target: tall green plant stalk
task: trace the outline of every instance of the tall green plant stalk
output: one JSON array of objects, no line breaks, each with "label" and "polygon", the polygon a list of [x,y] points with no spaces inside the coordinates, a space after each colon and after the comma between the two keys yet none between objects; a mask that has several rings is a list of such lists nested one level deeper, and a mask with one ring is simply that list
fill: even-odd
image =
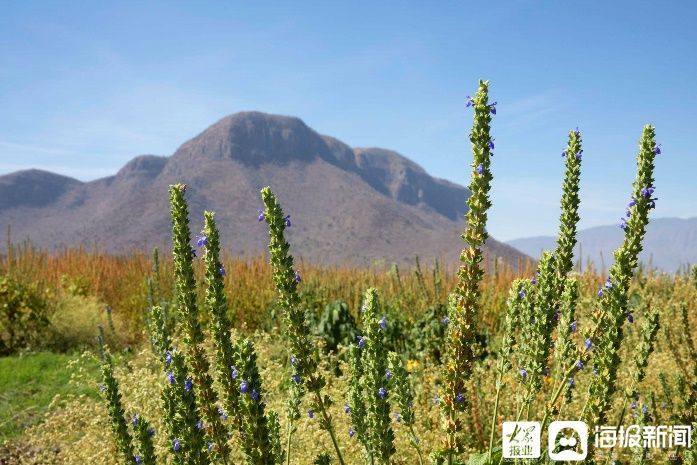
[{"label": "tall green plant stalk", "polygon": [[483,258],[482,247],[488,236],[486,231],[487,211],[491,205],[489,194],[492,178],[490,167],[494,142],[490,132],[491,115],[496,113],[495,104],[489,104],[488,93],[489,81],[480,81],[478,90],[474,98],[468,99],[467,106],[474,106],[474,124],[469,136],[472,144],[473,159],[471,170],[470,197],[466,200],[469,209],[466,215],[467,225],[462,237],[466,244],[460,255],[461,265],[458,272],[459,282],[455,293],[457,297],[449,318],[444,375],[445,384],[441,402],[443,417],[443,431],[445,435],[442,452],[450,465],[463,448],[462,441],[458,437],[462,429],[462,422],[458,414],[466,409],[466,384],[471,376],[476,355],[476,318],[481,306],[480,283],[484,274],[481,264]]},{"label": "tall green plant stalk", "polygon": [[313,396],[313,408],[321,414],[320,425],[329,434],[338,459],[341,465],[345,464],[336,436],[328,408],[331,402],[328,396],[322,394],[322,390],[326,383],[325,378],[317,371],[317,362],[310,337],[310,329],[305,317],[305,312],[301,307],[297,287],[302,278],[294,266],[293,256],[289,252],[290,246],[284,237],[285,229],[291,225],[290,217],[285,215],[274,194],[269,187],[264,187],[260,192],[266,208],[258,219],[266,221],[269,227],[269,248],[273,279],[278,293],[278,302],[283,311],[283,319],[285,324],[292,370],[292,377],[305,387]]},{"label": "tall green plant stalk", "polygon": [[193,260],[195,252],[191,245],[191,237],[189,225],[188,208],[185,198],[186,184],[171,185],[169,190],[173,237],[173,250],[177,303],[180,323],[183,327],[183,334],[187,352],[187,357],[192,369],[192,373],[197,395],[200,399],[199,406],[204,423],[207,437],[214,445],[212,452],[214,458],[224,463],[228,463],[230,451],[227,441],[227,431],[221,421],[219,413],[215,407],[218,399],[212,385],[213,381],[209,373],[210,366],[203,347],[203,333],[200,325],[196,297],[196,285],[193,268]]}]

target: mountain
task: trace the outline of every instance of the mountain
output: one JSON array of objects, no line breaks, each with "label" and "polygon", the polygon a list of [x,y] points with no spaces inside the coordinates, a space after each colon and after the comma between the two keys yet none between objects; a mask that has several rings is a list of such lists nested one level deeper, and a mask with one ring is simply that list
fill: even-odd
[{"label": "mountain", "polygon": [[[215,211],[224,245],[235,255],[252,256],[266,251],[267,229],[257,221],[257,211],[263,207],[258,190],[270,184],[293,222],[289,235],[293,253],[305,260],[330,264],[368,264],[379,260],[405,262],[417,254],[425,259],[443,258],[454,264],[463,245],[460,238],[469,191],[464,187],[429,175],[421,167],[395,152],[376,148],[352,148],[336,139],[318,134],[298,118],[244,111],[224,118],[184,144],[170,157],[141,155],[128,162],[116,175],[89,182],[83,182],[39,170],[22,171],[0,177],[0,227],[11,225],[14,240],[29,238],[36,244],[52,249],[86,243],[115,253],[166,245],[170,234],[167,186],[179,182],[187,183],[193,232],[202,227],[203,209]],[[514,263],[523,255],[511,247],[491,239],[487,243],[488,252]]]},{"label": "mountain", "polygon": [[[640,259],[643,263],[667,272],[674,272],[689,264],[697,264],[697,217],[687,219],[673,218],[663,218],[651,219],[647,228],[647,232],[644,243],[644,249],[640,255]],[[589,259],[594,263],[596,269],[608,269],[613,260],[612,252],[621,244],[623,237],[623,231],[617,225],[594,227],[580,231],[578,235],[579,244],[575,247],[575,256],[577,260],[582,252],[584,263]],[[556,238],[549,236],[534,237],[511,240],[508,244],[533,257],[538,257],[541,250],[550,250],[555,246]]]}]

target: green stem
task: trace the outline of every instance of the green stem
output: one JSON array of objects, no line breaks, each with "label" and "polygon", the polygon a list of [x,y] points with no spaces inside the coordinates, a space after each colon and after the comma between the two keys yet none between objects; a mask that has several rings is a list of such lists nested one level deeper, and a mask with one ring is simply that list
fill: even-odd
[{"label": "green stem", "polygon": [[494,409],[492,418],[490,436],[488,454],[488,461],[491,462],[493,450],[493,446],[495,435],[500,396],[502,385],[502,378],[503,374],[502,371],[499,371],[497,380],[496,385],[496,393]]},{"label": "green stem", "polygon": [[419,465],[423,465],[423,461],[422,454],[421,450],[418,444],[418,439],[413,428],[413,425],[409,425],[409,430],[411,435],[411,439],[413,447],[416,449],[419,459]]},{"label": "green stem", "polygon": [[292,442],[291,441],[294,430],[294,426],[292,421],[290,421],[287,430],[286,453],[286,465],[290,465],[291,461],[291,446]]},{"label": "green stem", "polygon": [[315,399],[318,406],[322,415],[324,423],[328,432],[330,435],[337,457],[339,461],[340,465],[346,465],[344,460],[340,449],[331,423],[331,419],[325,407],[323,399],[319,390],[313,391],[315,395]]}]

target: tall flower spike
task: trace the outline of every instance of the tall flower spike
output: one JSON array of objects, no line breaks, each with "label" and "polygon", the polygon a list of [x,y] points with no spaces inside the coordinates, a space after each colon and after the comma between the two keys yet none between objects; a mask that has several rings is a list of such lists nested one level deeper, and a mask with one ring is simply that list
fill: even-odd
[{"label": "tall flower spike", "polygon": [[209,372],[209,363],[202,344],[203,340],[203,333],[200,325],[196,297],[196,286],[193,267],[193,250],[190,245],[191,237],[188,215],[188,206],[184,197],[185,189],[181,184],[169,186],[173,239],[173,248],[176,290],[179,318],[183,326],[184,341],[186,345],[188,362],[190,363],[199,399],[199,407],[206,424],[206,433],[210,441],[215,444],[215,455],[227,461],[230,452],[227,443],[227,432],[221,421],[215,406],[217,402],[217,395],[212,386],[213,382]]},{"label": "tall flower spike", "polygon": [[[574,278],[567,278],[563,286],[563,292],[561,300],[560,314],[554,353],[555,367],[555,372],[557,377],[563,377],[569,363],[576,355],[576,348],[572,338],[572,324],[575,320],[575,312],[578,295],[578,281]],[[565,400],[567,403],[571,401],[572,390],[570,388],[565,391]],[[589,344],[586,344],[587,349],[590,350]]]},{"label": "tall flower spike", "polygon": [[381,331],[381,323],[378,318],[379,310],[378,294],[376,289],[371,288],[366,291],[364,302],[365,310],[363,314],[363,326],[365,333],[365,345],[362,356],[362,360],[364,375],[364,395],[367,411],[367,424],[371,449],[380,462],[387,464],[395,451],[394,439],[390,416],[389,392],[386,388],[385,373],[388,367],[387,358],[387,350],[384,344],[385,331]]},{"label": "tall flower spike", "polygon": [[100,325],[97,341],[101,355],[102,362],[101,366],[104,396],[106,398],[112,431],[114,435],[118,449],[128,464],[133,460],[134,454],[131,435],[128,429],[125,413],[122,405],[118,382],[113,373],[113,364],[111,356],[104,344],[104,334],[103,329]]},{"label": "tall flower spike", "polygon": [[156,458],[153,439],[154,430],[144,418],[140,416],[135,417],[133,422],[137,447],[137,456],[140,457],[140,465],[156,465]]},{"label": "tall flower spike", "polygon": [[349,350],[349,370],[350,368],[348,383],[348,414],[350,415],[353,433],[364,447],[369,460],[372,460],[373,452],[368,431],[367,418],[367,409],[364,396],[363,381],[364,373],[362,356],[363,352],[357,345],[352,344]]},{"label": "tall flower spike", "polygon": [[[462,237],[466,245],[460,256],[461,265],[458,273],[459,281],[450,313],[446,346],[445,383],[441,404],[444,416],[444,429],[447,436],[443,452],[451,458],[463,450],[457,439],[463,425],[458,417],[458,411],[464,409],[465,403],[457,403],[456,396],[466,391],[466,384],[471,375],[476,354],[476,335],[475,331],[476,317],[480,309],[480,290],[479,285],[483,277],[483,271],[481,264],[483,257],[482,247],[488,236],[486,231],[487,211],[491,205],[489,194],[492,178],[490,169],[491,151],[489,143],[492,139],[490,132],[491,116],[495,107],[489,105],[488,94],[488,81],[480,81],[478,90],[472,101],[474,108],[474,123],[470,135],[473,156],[470,188],[471,194],[467,201],[469,210],[466,216],[467,225]],[[476,173],[481,163],[482,173]]]},{"label": "tall flower spike", "polygon": [[617,372],[620,360],[619,351],[624,337],[623,327],[628,307],[628,290],[631,278],[638,264],[638,256],[641,251],[652,200],[641,195],[643,189],[654,186],[655,132],[654,126],[646,125],[643,130],[637,162],[637,175],[633,185],[632,197],[636,200],[636,204],[630,208],[631,215],[626,222],[623,244],[614,252],[615,261],[611,267],[609,275],[613,286],[605,291],[604,296],[600,303],[603,310],[596,315],[596,324],[602,331],[595,345],[594,362],[600,375],[593,378],[589,390],[589,407],[586,414],[587,420],[595,424],[606,423],[606,416],[616,389]]},{"label": "tall flower spike", "polygon": [[390,386],[398,406],[403,424],[409,428],[411,445],[416,449],[421,465],[423,462],[419,441],[414,431],[415,418],[413,406],[414,398],[414,393],[411,386],[408,373],[404,366],[402,359],[395,352],[390,352],[388,358],[390,369],[392,374]]},{"label": "tall flower spike", "polygon": [[[214,343],[216,375],[222,389],[221,395],[224,407],[227,412],[238,412],[240,391],[236,381],[232,374],[232,367],[239,365],[239,358],[234,345],[231,326],[228,316],[228,304],[224,289],[224,280],[220,270],[224,269],[220,259],[220,239],[213,212],[204,212],[204,230],[202,236],[206,238],[204,259],[206,288],[205,295],[205,305],[206,311],[210,316],[211,331]],[[234,415],[233,419],[237,428],[241,427],[239,415]]]}]

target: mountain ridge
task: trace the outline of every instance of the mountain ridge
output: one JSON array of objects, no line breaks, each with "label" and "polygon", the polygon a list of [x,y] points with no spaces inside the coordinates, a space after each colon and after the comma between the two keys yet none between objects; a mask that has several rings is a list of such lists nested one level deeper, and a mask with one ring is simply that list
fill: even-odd
[{"label": "mountain ridge", "polygon": [[[0,226],[11,225],[15,239],[29,238],[39,245],[52,249],[84,243],[95,244],[110,252],[118,253],[166,244],[170,233],[167,186],[181,181],[191,186],[188,192],[193,232],[198,228],[203,209],[216,211],[223,241],[235,255],[258,255],[266,250],[266,230],[256,223],[256,211],[262,207],[258,190],[269,184],[293,219],[290,241],[296,254],[306,260],[330,263],[366,264],[378,260],[405,262],[417,254],[425,258],[445,258],[455,263],[462,245],[460,238],[469,191],[464,187],[429,175],[422,167],[396,152],[380,148],[352,148],[335,138],[317,133],[298,118],[254,112],[242,112],[224,117],[181,145],[171,156],[140,155],[132,159],[113,175],[87,182],[36,170],[30,174],[13,173],[0,177],[0,193],[18,191],[30,193],[37,189],[36,183],[46,185],[39,201],[8,201],[5,196],[0,197]],[[491,239],[486,245],[491,254],[516,262],[522,255],[512,248]]]}]

